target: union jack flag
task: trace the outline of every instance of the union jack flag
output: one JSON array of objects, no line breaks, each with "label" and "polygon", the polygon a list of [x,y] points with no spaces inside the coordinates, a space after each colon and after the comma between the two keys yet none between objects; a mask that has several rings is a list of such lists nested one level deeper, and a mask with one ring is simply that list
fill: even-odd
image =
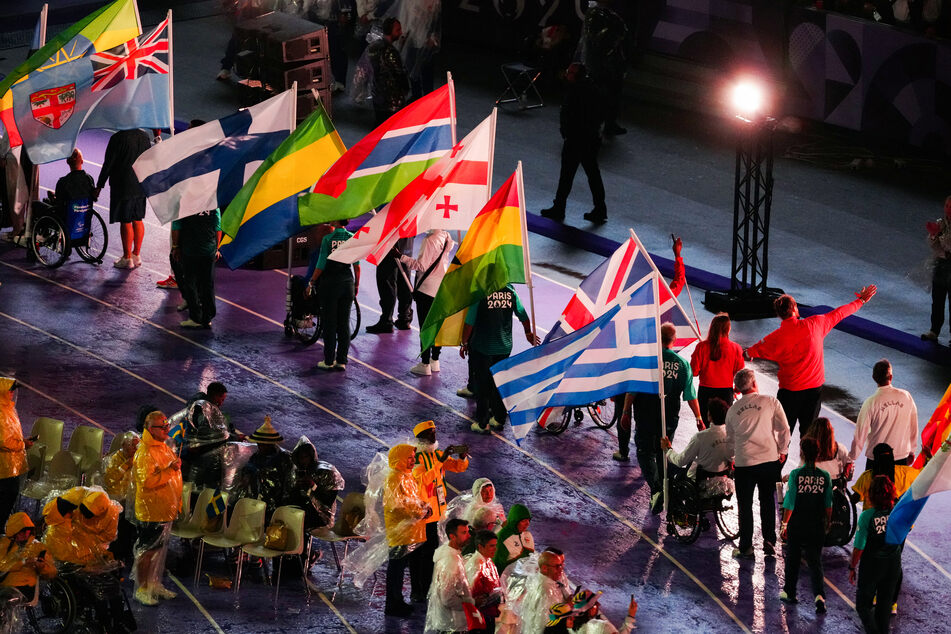
[{"label": "union jack flag", "polygon": [[[563,311],[559,320],[546,337],[545,343],[573,332],[589,324],[611,307],[625,290],[639,285],[654,270],[650,256],[632,236],[584,280]],[[680,350],[700,338],[696,329],[676,299],[685,283],[683,262],[678,259],[675,268],[675,277],[669,287],[661,278],[659,292],[661,319],[673,323],[677,328],[677,338],[673,348]]]},{"label": "union jack flag", "polygon": [[124,79],[135,80],[148,73],[169,74],[169,43],[167,33],[169,19],[167,18],[146,37],[139,39],[134,38],[117,47],[92,55],[91,59],[93,66],[93,80],[92,91],[103,91],[112,88]]}]

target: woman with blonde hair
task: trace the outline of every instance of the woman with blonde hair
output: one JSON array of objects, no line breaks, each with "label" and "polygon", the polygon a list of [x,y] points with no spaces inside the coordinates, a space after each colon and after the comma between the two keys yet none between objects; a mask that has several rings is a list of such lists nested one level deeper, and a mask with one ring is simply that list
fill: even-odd
[{"label": "woman with blonde hair", "polygon": [[694,351],[690,361],[693,374],[699,378],[699,388],[697,394],[701,414],[705,425],[710,426],[707,417],[707,404],[711,398],[721,398],[729,405],[734,401],[733,381],[734,375],[745,366],[742,347],[729,339],[731,323],[728,313],[718,313],[711,322],[706,340],[700,342]]}]

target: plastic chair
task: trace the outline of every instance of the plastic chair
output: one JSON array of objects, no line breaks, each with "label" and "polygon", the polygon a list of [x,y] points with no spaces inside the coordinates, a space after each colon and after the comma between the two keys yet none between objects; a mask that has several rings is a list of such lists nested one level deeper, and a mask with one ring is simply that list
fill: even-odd
[{"label": "plastic chair", "polygon": [[92,471],[98,468],[101,459],[104,434],[104,430],[96,427],[80,425],[72,433],[69,441],[68,450],[77,456],[81,473],[83,478]]},{"label": "plastic chair", "polygon": [[[323,527],[312,530],[309,536],[329,543],[339,572],[338,587],[342,585],[344,572],[339,554],[336,547],[338,543],[344,543],[344,551],[343,560],[347,557],[350,544],[354,542],[366,542],[365,536],[354,534],[354,528],[365,517],[365,505],[364,494],[359,492],[351,492],[345,497],[338,513],[334,528]],[[308,548],[308,562],[310,554],[310,542]]]},{"label": "plastic chair", "polygon": [[37,512],[40,501],[48,495],[53,489],[66,489],[76,486],[79,482],[80,470],[75,455],[67,450],[61,450],[54,455],[50,461],[44,478],[30,483],[30,486],[24,487],[22,495],[37,502]]},{"label": "plastic chair", "polygon": [[[171,535],[188,540],[195,539],[203,536],[207,533],[205,529],[206,509],[211,500],[215,489],[205,488],[200,491],[196,502],[194,506],[189,505],[189,512],[181,514],[180,519],[172,524]],[[227,507],[227,493],[222,492],[222,496]],[[184,485],[183,487],[183,510],[184,506]]]},{"label": "plastic chair", "polygon": [[182,502],[178,520],[182,520],[186,518],[190,518],[192,514],[191,498],[195,488],[195,483],[186,481],[183,482],[182,495]]},{"label": "plastic chair", "polygon": [[38,480],[42,477],[43,471],[45,464],[46,446],[37,442],[32,445],[27,451],[27,460],[28,464],[27,481]]},{"label": "plastic chair", "polygon": [[108,451],[106,455],[110,455],[121,448],[121,442],[122,434],[118,433],[113,435]]},{"label": "plastic chair", "polygon": [[[206,534],[202,538],[199,550],[195,581],[196,585],[200,576],[203,560],[205,545],[224,549],[240,547],[261,540],[264,530],[266,503],[261,500],[243,498],[238,500],[229,517],[226,517],[227,523],[221,533]],[[202,512],[199,507],[195,512]]]},{"label": "plastic chair", "polygon": [[306,534],[304,530],[304,524],[305,514],[304,510],[293,506],[283,506],[276,509],[271,520],[272,524],[279,521],[283,522],[287,530],[287,541],[285,550],[277,550],[265,547],[263,543],[263,539],[258,542],[243,546],[239,554],[235,593],[239,592],[240,586],[243,560],[245,555],[269,559],[278,558],[277,582],[275,587],[274,606],[276,610],[278,600],[283,559],[284,556],[295,555],[301,568],[302,579],[308,596],[310,596],[310,588],[306,579],[306,575],[299,557],[304,551]]},{"label": "plastic chair", "polygon": [[30,436],[38,436],[37,440],[47,447],[46,459],[48,463],[62,448],[63,429],[64,425],[63,421],[53,419],[45,417],[39,417],[34,421]]}]

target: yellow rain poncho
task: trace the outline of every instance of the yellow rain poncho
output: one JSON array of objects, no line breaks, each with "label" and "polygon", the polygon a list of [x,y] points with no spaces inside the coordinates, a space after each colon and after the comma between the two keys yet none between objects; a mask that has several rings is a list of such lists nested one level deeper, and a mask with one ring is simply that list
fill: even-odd
[{"label": "yellow rain poncho", "polygon": [[6,524],[5,536],[0,538],[0,585],[11,587],[36,586],[39,576],[50,579],[57,574],[52,559],[43,543],[38,541],[32,536],[24,543],[17,543],[14,538],[18,533],[26,528],[34,528],[34,524],[26,513],[20,512],[11,515]]},{"label": "yellow rain poncho", "polygon": [[11,389],[15,383],[15,379],[3,376],[0,380],[0,479],[18,476],[27,471],[27,463],[26,448],[19,418],[15,408],[14,395]]},{"label": "yellow rain poncho", "polygon": [[426,542],[425,520],[429,512],[429,507],[424,501],[412,473],[415,449],[412,445],[400,444],[389,450],[388,461],[391,469],[384,486],[383,503],[387,540],[390,547]]},{"label": "yellow rain poncho", "polygon": [[145,430],[134,457],[135,505],[135,516],[139,521],[150,522],[170,522],[176,519],[180,511],[183,485],[181,472],[176,455],[166,444],[153,438],[149,431]]}]

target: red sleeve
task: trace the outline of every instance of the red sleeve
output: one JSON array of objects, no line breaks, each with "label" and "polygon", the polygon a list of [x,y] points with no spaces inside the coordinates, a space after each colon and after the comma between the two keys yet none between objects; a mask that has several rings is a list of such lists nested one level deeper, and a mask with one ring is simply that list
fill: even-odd
[{"label": "red sleeve", "polygon": [[771,360],[774,349],[774,341],[778,331],[774,331],[752,346],[747,349],[747,354],[752,358],[759,358]]},{"label": "red sleeve", "polygon": [[742,347],[738,344],[734,342],[730,342],[733,344],[734,356],[734,361],[733,374],[734,374],[745,367],[745,360],[744,362]]},{"label": "red sleeve", "polygon": [[683,289],[686,283],[685,272],[685,265],[681,256],[676,256],[674,266],[674,276],[669,286],[671,292],[674,297],[677,297]]},{"label": "red sleeve", "polygon": [[700,341],[691,356],[690,364],[692,372],[694,376],[699,376],[706,356],[704,353],[707,348],[707,341]]},{"label": "red sleeve", "polygon": [[821,330],[823,336],[829,333],[840,321],[856,312],[862,307],[863,303],[859,298],[848,304],[841,306],[830,312],[822,315],[816,315],[810,318]]}]

